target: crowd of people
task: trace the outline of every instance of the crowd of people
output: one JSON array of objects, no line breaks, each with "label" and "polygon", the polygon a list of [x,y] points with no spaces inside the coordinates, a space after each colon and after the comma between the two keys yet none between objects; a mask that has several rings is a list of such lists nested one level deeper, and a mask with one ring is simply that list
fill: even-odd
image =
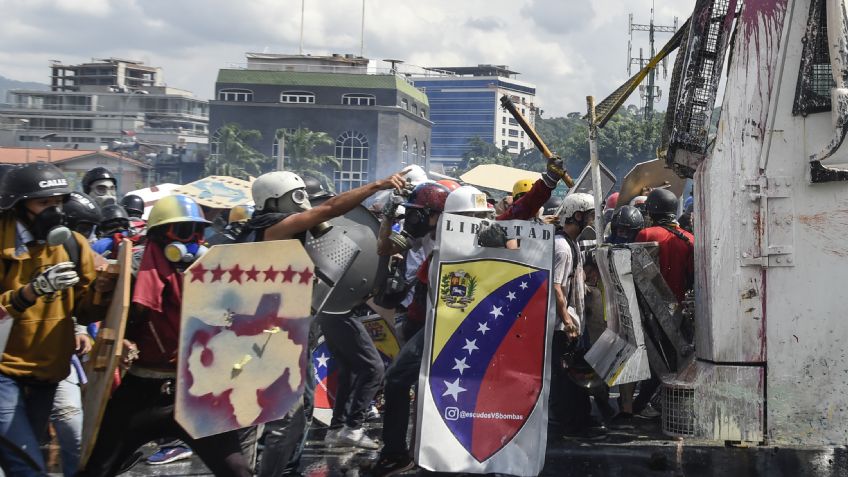
[{"label": "crowd of people", "polygon": [[[261,175],[252,184],[253,202],[225,210],[204,208],[187,195],[171,195],[156,201],[145,216],[145,200],[131,194],[118,199],[116,176],[99,166],[82,178],[82,192],[72,191],[65,176],[53,164],[35,163],[3,169],[0,190],[0,304],[14,321],[0,363],[0,461],[7,476],[45,475],[46,466],[42,451],[51,427],[61,449],[61,471],[66,476],[113,476],[138,463],[141,446],[152,441],[162,447],[146,461],[153,465],[197,455],[215,476],[268,476],[297,475],[307,432],[311,429],[315,375],[310,363],[303,397],[284,419],[198,439],[191,437],[173,418],[184,270],[215,245],[291,239],[305,241],[308,235],[319,236],[331,228],[330,221],[367,202],[380,221],[376,248],[388,276],[374,302],[389,311],[401,349],[387,367],[354,309],[344,312],[322,312],[314,317],[309,342],[313,349],[321,334],[337,365],[339,380],[331,421],[324,435],[325,444],[377,451],[370,474],[386,477],[415,468],[408,428],[424,350],[428,284],[440,215],[455,214],[489,220],[492,225],[478,232],[481,246],[516,248],[496,222],[504,220],[537,221],[554,226],[552,276],[557,322],[552,342],[549,417],[549,439],[566,435],[602,439],[608,426],[628,426],[636,418],[656,418],[651,402],[659,383],[657,374],[637,385],[621,386],[619,402],[610,402],[608,387],[589,389],[573,376],[585,352],[605,329],[600,274],[585,236],[594,226],[596,207],[603,207],[608,229],[595,231],[612,244],[657,242],[660,273],[679,302],[693,285],[694,237],[679,222],[678,196],[663,188],[648,190],[629,204],[616,207],[617,193],[598,205],[591,194],[571,193],[563,199],[551,196],[564,174],[560,159],[552,159],[538,181],[518,180],[512,192],[499,200],[475,187],[450,180],[433,181],[417,166],[346,192],[331,194],[315,179],[282,170]],[[83,424],[81,390],[86,382],[84,367],[115,288],[115,274],[105,273],[105,259],[115,259],[127,239],[132,249],[132,291],[121,364],[90,458],[80,467]],[[382,418],[382,434],[370,433],[365,420],[376,416],[375,403]],[[684,206],[681,221],[691,225],[691,206]]]}]

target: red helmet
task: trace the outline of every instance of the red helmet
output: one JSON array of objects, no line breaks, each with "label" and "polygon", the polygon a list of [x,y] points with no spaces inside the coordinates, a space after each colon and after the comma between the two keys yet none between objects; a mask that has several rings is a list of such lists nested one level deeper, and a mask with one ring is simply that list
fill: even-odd
[{"label": "red helmet", "polygon": [[440,212],[444,210],[445,203],[450,191],[445,185],[435,182],[429,182],[417,185],[408,197],[407,202],[402,205],[407,208],[425,208],[433,211]]},{"label": "red helmet", "polygon": [[618,199],[619,197],[619,192],[614,192],[606,199],[605,208],[609,208],[612,209],[616,208]]},{"label": "red helmet", "polygon": [[437,181],[436,182],[436,183],[441,184],[448,188],[449,191],[453,191],[460,187],[460,184],[455,181],[448,179],[442,179]]}]

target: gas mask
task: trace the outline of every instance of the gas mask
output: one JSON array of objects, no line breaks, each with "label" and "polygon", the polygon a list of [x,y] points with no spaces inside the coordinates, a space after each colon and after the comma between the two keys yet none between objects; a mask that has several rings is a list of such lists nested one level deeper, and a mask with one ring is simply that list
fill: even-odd
[{"label": "gas mask", "polygon": [[35,216],[29,229],[33,236],[37,241],[46,243],[51,246],[61,245],[67,241],[71,236],[71,232],[69,228],[65,226],[65,216],[60,207],[47,207]]},{"label": "gas mask", "polygon": [[101,179],[91,183],[90,195],[96,200],[101,207],[111,204],[115,204],[117,202],[116,197],[117,192],[115,183],[111,180],[105,179]]},{"label": "gas mask", "polygon": [[430,213],[428,209],[408,207],[405,212],[403,230],[399,233],[392,232],[388,239],[404,251],[413,248],[415,242],[428,236],[436,228],[430,225]]},{"label": "gas mask", "polygon": [[[305,189],[296,189],[278,198],[274,199],[270,205],[273,211],[281,213],[297,213],[306,211],[312,208],[308,195]],[[314,226],[310,231],[314,237],[319,237],[328,231],[333,227],[327,221]]]},{"label": "gas mask", "polygon": [[170,261],[176,263],[192,263],[205,254],[208,248],[196,242],[186,243],[176,241],[168,244],[164,247],[164,253],[166,258]]}]

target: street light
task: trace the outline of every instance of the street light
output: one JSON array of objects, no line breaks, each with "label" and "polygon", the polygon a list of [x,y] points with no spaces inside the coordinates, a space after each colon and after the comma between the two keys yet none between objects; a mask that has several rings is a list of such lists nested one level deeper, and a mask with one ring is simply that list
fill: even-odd
[{"label": "street light", "polygon": [[[124,127],[124,118],[126,107],[130,98],[134,95],[147,95],[150,93],[145,90],[133,90],[123,98],[120,114],[120,123],[119,127],[121,142],[123,145],[123,138],[125,134]],[[123,158],[119,152],[117,179],[119,192],[123,185],[122,179],[123,169]]]}]

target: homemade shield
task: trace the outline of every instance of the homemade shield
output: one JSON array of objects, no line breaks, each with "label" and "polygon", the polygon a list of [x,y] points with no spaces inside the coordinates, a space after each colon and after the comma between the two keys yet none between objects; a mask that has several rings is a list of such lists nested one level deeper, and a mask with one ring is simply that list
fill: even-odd
[{"label": "homemade shield", "polygon": [[439,226],[436,249],[432,259],[424,353],[419,381],[418,419],[415,461],[425,469],[441,472],[500,473],[525,476],[538,475],[544,462],[547,427],[547,398],[550,375],[548,355],[555,317],[550,278],[553,249],[553,227],[525,221],[505,221],[496,223],[506,229],[508,237],[520,239],[520,249],[478,247],[477,236],[482,220],[443,213]]},{"label": "homemade shield", "polygon": [[616,208],[629,204],[632,199],[641,195],[648,195],[642,191],[649,188],[667,188],[671,191],[678,197],[682,195],[685,184],[685,180],[676,174],[673,170],[666,167],[665,161],[658,159],[637,164],[625,177],[622,183]]},{"label": "homemade shield", "polygon": [[209,176],[180,187],[173,192],[177,194],[182,194],[193,198],[198,204],[213,208],[229,209],[236,206],[252,202],[251,185],[249,181],[227,176]]},{"label": "homemade shield", "polygon": [[[313,417],[325,425],[330,425],[333,407],[335,403],[335,395],[338,384],[338,367],[322,335],[318,341],[318,345],[312,353],[313,370],[316,382]],[[399,351],[399,344],[392,328],[386,320],[378,315],[369,315],[360,318],[376,347],[385,366],[389,366]]]},{"label": "homemade shield", "polygon": [[[106,317],[99,330],[92,350],[84,368],[88,382],[84,388],[82,405],[83,413],[83,426],[81,446],[81,466],[85,465],[93,449],[105,409],[111,393],[116,370],[122,353],[124,334],[130,302],[132,247],[130,240],[124,239],[120,245],[117,262],[108,266],[107,271],[118,273],[118,277]],[[96,295],[94,301],[99,300]]]},{"label": "homemade shield", "polygon": [[304,386],[314,265],[298,240],[214,246],[185,272],[175,410],[175,418],[192,437],[199,438],[283,418],[301,396]]}]

